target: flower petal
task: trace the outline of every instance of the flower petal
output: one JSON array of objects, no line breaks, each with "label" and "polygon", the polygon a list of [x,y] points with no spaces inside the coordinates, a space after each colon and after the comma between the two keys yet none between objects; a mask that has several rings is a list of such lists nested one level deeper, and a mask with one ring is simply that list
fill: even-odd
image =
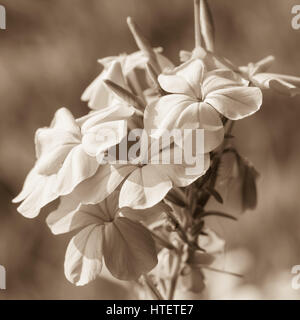
[{"label": "flower petal", "polygon": [[56,112],[51,124],[50,127],[58,130],[62,130],[67,131],[71,133],[76,136],[76,135],[80,135],[80,131],[72,114],[67,108],[61,108],[56,111]]},{"label": "flower petal", "polygon": [[61,234],[65,233],[94,224],[103,224],[107,217],[104,213],[100,210],[98,205],[81,205],[76,201],[70,201],[70,198],[62,197],[59,207],[54,211],[48,215],[46,221],[53,234]]},{"label": "flower petal", "polygon": [[300,94],[300,87],[296,87],[296,86],[286,81],[279,79],[273,79],[269,81],[269,84],[270,88],[282,94],[288,95],[291,96],[295,96],[299,94]]},{"label": "flower petal", "polygon": [[[61,132],[58,134],[51,132],[51,139],[56,140],[55,144],[47,143],[48,139],[44,139],[43,144],[47,144],[47,151],[43,153],[36,163],[36,169],[40,174],[45,175],[49,175],[57,173],[57,172],[66,158],[69,153],[79,142],[70,142],[66,141],[67,135],[65,132]],[[43,135],[41,131],[37,132],[40,138],[42,134]],[[48,129],[42,129],[44,134]]]},{"label": "flower petal", "polygon": [[[28,183],[28,189],[24,191],[26,191],[26,197],[22,203],[17,209],[22,215],[28,218],[32,218],[36,217],[39,213],[41,208],[56,199],[58,195],[54,190],[55,183],[56,179],[56,175],[45,176],[37,174],[33,179],[31,184]],[[24,197],[25,193],[21,196]],[[32,189],[29,191],[29,187]]]},{"label": "flower petal", "polygon": [[279,93],[291,96],[294,96],[300,93],[300,78],[297,77],[278,74],[268,73],[257,73],[259,74],[255,74],[252,78],[253,83],[259,87],[263,89],[272,89],[278,92]]},{"label": "flower petal", "polygon": [[199,103],[199,112],[198,116],[199,120],[199,128],[204,130],[204,153],[208,153],[216,148],[223,142],[224,136],[224,127],[221,120],[219,115],[215,109],[206,103]]},{"label": "flower petal", "polygon": [[95,224],[87,227],[81,231],[75,236],[72,239],[69,244],[66,252],[64,268],[66,277],[70,282],[75,284],[78,286],[84,285],[96,279],[96,277],[100,274],[102,267],[103,242],[104,226]]},{"label": "flower petal", "polygon": [[153,207],[141,210],[136,210],[128,207],[124,207],[120,209],[120,214],[125,217],[131,220],[142,222],[148,226],[165,218],[165,213],[168,207],[165,203],[161,202],[153,206]]},{"label": "flower petal", "polygon": [[136,167],[131,165],[113,165],[107,164],[105,165],[100,165],[95,175],[78,185],[72,193],[72,197],[77,197],[84,204],[94,204],[99,203],[112,193],[119,185]]},{"label": "flower petal", "polygon": [[210,155],[206,154],[202,156],[198,155],[198,159],[199,163],[192,165],[182,164],[155,165],[155,168],[159,175],[163,176],[163,175],[168,177],[171,182],[172,180],[172,186],[184,187],[192,183],[206,172],[209,167],[210,161],[209,156]]},{"label": "flower petal", "polygon": [[212,151],[223,141],[224,133],[223,125],[219,115],[216,110],[206,103],[202,103],[191,100],[188,96],[173,94],[174,95],[169,95],[162,98],[157,102],[147,106],[144,117],[144,125],[146,130],[152,137],[157,138],[161,137],[167,130],[171,133],[173,129],[204,129],[204,152],[206,153]]},{"label": "flower petal", "polygon": [[141,168],[137,167],[127,178],[121,188],[119,203],[119,207],[130,207],[136,209],[143,209],[148,208],[153,206],[162,200],[167,193],[172,187],[172,183],[169,177],[165,174],[157,170],[157,165],[153,165],[149,164]]},{"label": "flower petal", "polygon": [[166,130],[172,131],[172,129],[190,128],[191,129],[197,128],[199,125],[197,116],[198,110],[198,104],[196,101],[185,95],[177,94],[173,94],[162,97],[157,103],[149,104],[146,108],[144,116],[144,125],[146,130],[150,133],[154,129],[158,129],[153,136],[159,136]]},{"label": "flower petal", "polygon": [[63,165],[57,174],[56,189],[59,195],[65,195],[71,193],[78,184],[92,176],[96,173],[99,164],[95,158],[88,155],[83,149],[82,145],[79,145],[74,148],[70,152],[64,162]]},{"label": "flower petal", "polygon": [[85,116],[77,120],[81,125],[81,130],[82,134],[84,134],[89,131],[89,130],[95,126],[103,123],[117,120],[121,120],[129,118],[133,115],[134,111],[134,108],[127,105],[128,104],[122,103],[117,103],[107,108],[99,110],[100,111],[91,112]]},{"label": "flower petal", "polygon": [[40,176],[37,172],[36,168],[32,168],[26,177],[22,190],[19,194],[19,195],[15,197],[12,201],[13,203],[17,203],[23,201],[33,190],[39,182],[40,180]]},{"label": "flower petal", "polygon": [[65,108],[61,108],[56,112],[50,127],[45,128],[41,128],[36,131],[35,137],[36,153],[38,160],[36,164],[37,171],[41,174],[50,175],[56,173],[72,148],[80,143],[81,139],[80,129],[70,111]]},{"label": "flower petal", "polygon": [[90,156],[95,157],[102,154],[110,148],[120,143],[123,138],[127,135],[127,120],[118,120],[106,122],[96,125],[91,128],[83,135],[82,142],[83,147],[86,153]]},{"label": "flower petal", "polygon": [[119,216],[113,223],[108,224],[105,228],[104,253],[105,264],[113,276],[121,280],[134,280],[139,278],[142,274],[147,273],[157,265],[157,255],[154,241],[149,231],[139,223]]},{"label": "flower petal", "polygon": [[262,94],[260,88],[250,87],[234,87],[230,88],[220,89],[212,92],[207,95],[204,102],[209,104],[226,117],[232,120],[238,120],[251,115],[257,111],[258,111],[262,103]]},{"label": "flower petal", "polygon": [[158,76],[158,80],[162,88],[166,91],[172,93],[176,93],[185,94],[192,97],[197,98],[201,98],[201,83],[203,78],[204,70],[204,66],[200,59],[196,59],[194,60],[190,60],[176,68],[165,72]]},{"label": "flower petal", "polygon": [[210,93],[217,90],[232,87],[245,86],[249,85],[247,84],[250,82],[245,80],[236,73],[228,69],[219,69],[206,73],[205,78],[203,82],[202,89],[203,96],[204,98]]}]

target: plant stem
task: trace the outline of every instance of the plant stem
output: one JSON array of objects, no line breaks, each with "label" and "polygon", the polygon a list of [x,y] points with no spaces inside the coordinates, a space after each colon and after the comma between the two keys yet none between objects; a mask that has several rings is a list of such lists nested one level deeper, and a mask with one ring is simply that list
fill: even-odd
[{"label": "plant stem", "polygon": [[176,264],[173,277],[172,277],[170,285],[170,289],[168,297],[168,300],[173,300],[179,276],[179,274],[181,263],[181,248],[176,256]]},{"label": "plant stem", "polygon": [[156,287],[152,281],[147,275],[143,275],[143,276],[145,283],[149,289],[154,298],[158,300],[164,300],[164,299],[157,288]]}]

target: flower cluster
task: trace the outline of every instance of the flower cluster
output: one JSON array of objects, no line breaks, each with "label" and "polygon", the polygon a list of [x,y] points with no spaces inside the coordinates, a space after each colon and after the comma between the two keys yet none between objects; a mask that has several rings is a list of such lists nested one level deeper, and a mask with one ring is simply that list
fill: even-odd
[{"label": "flower cluster", "polygon": [[[300,78],[265,73],[273,58],[268,58],[246,67],[237,67],[227,59],[214,55],[212,25],[206,1],[195,1],[196,48],[191,52],[180,51],[182,65],[176,66],[162,54],[162,48],[153,49],[132,19],[128,17],[128,24],[140,51],[132,53],[100,59],[103,70],[81,96],[90,109],[86,116],[75,119],[69,110],[62,108],[57,111],[49,127],[38,129],[35,136],[36,162],[26,179],[22,191],[13,201],[21,203],[17,210],[24,216],[30,218],[36,217],[44,206],[59,198],[59,206],[47,217],[47,223],[54,235],[79,230],[68,245],[65,260],[65,274],[68,280],[77,285],[85,285],[101,274],[103,262],[114,277],[121,280],[140,280],[155,298],[174,298],[175,287],[194,292],[201,292],[204,287],[203,269],[210,268],[217,254],[223,250],[224,241],[205,225],[205,218],[212,215],[234,219],[231,215],[218,211],[208,211],[205,207],[210,198],[222,203],[224,195],[221,188],[230,184],[230,189],[241,202],[241,210],[252,209],[256,204],[256,182],[257,173],[251,164],[240,155],[232,145],[232,128],[235,121],[249,116],[258,111],[262,103],[262,89],[271,89],[293,95],[299,93]],[[201,160],[201,169],[190,174],[187,170],[192,165],[183,160],[171,163],[150,160],[163,158],[167,150],[173,152],[184,147],[174,138],[167,147],[160,139],[175,129],[181,132],[199,130],[203,133],[203,144],[200,149],[192,139],[191,147],[194,157]],[[120,150],[121,145],[136,149],[136,157],[130,160]],[[156,152],[145,155],[140,149],[144,142],[144,133],[148,142],[147,151],[158,145]],[[115,151],[115,161],[102,161]],[[131,135],[136,128],[142,130],[142,136]]]}]

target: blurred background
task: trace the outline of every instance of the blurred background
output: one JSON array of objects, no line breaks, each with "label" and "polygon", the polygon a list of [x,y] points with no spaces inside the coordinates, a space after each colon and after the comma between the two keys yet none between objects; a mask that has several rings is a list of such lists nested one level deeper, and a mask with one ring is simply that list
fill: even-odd
[{"label": "blurred background", "polygon": [[[25,177],[35,160],[33,137],[37,128],[49,125],[55,111],[64,106],[69,108],[76,117],[86,113],[88,108],[79,100],[83,90],[100,71],[100,67],[96,62],[97,58],[136,51],[135,44],[126,25],[126,17],[130,15],[134,18],[154,46],[162,46],[166,55],[175,63],[179,62],[178,53],[180,49],[192,50],[194,42],[192,0],[30,0],[1,0],[7,11],[7,30],[0,30],[0,122],[0,263],[7,269],[7,290],[0,290],[0,299],[116,299],[129,297],[128,290],[106,279],[100,279],[85,287],[78,288],[68,283],[63,274],[64,254],[70,235],[53,237],[45,223],[45,211],[37,219],[29,220],[18,214],[11,200],[21,189]],[[300,97],[290,98],[267,92],[264,96],[263,108],[256,115],[237,123],[234,132],[240,152],[251,160],[260,174],[258,185],[259,202],[256,210],[247,212],[235,223],[218,221],[219,233],[227,240],[224,269],[243,272],[245,276],[241,281],[229,276],[211,274],[212,298],[244,298],[273,299],[300,298],[300,291],[291,289],[291,267],[300,263],[300,101]],[[276,56],[273,71],[300,76],[300,32],[291,28],[291,8],[300,1],[286,0],[210,0],[216,27],[216,51],[239,65],[258,60],[269,54]]]}]

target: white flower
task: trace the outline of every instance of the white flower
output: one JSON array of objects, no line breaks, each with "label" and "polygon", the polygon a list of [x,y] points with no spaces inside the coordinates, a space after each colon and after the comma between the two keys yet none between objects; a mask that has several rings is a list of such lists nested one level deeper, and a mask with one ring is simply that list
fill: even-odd
[{"label": "white flower", "polygon": [[294,96],[300,93],[300,77],[291,76],[287,75],[272,73],[268,73],[267,71],[273,62],[275,57],[269,56],[261,60],[256,63],[249,63],[248,66],[244,66],[239,68],[243,76],[248,79],[256,86],[262,89],[272,89],[279,93],[287,95]]},{"label": "white flower", "polygon": [[[99,63],[103,65],[104,69],[100,74],[88,87],[84,92],[82,96],[82,101],[88,101],[88,106],[92,109],[98,109],[105,108],[114,103],[117,98],[107,87],[102,80],[110,80],[127,90],[138,96],[146,103],[146,98],[143,92],[150,86],[146,84],[147,80],[145,72],[146,64],[148,62],[148,58],[143,51],[138,51],[129,55],[123,54],[119,56],[109,57],[98,60]],[[161,54],[159,48],[156,52],[158,62],[162,70],[167,67],[173,67],[173,64],[165,57]]]},{"label": "white flower", "polygon": [[12,202],[24,202],[18,207],[18,211],[26,217],[32,218],[38,215],[41,208],[49,203],[61,195],[70,193],[80,182],[91,176],[96,172],[98,165],[95,159],[89,156],[83,149],[81,142],[81,133],[80,128],[70,112],[64,108],[57,110],[50,127],[38,129],[35,136],[37,162],[26,178],[22,192]]},{"label": "white flower", "polygon": [[220,116],[222,115],[232,120],[236,120],[241,119],[254,113],[260,108],[262,101],[262,95],[260,89],[252,87],[246,87],[243,80],[230,70],[223,69],[219,69],[209,72],[205,72],[205,67],[201,60],[197,59],[189,61],[174,69],[164,73],[159,76],[158,80],[162,88],[170,94],[164,96],[157,101],[148,105],[145,111],[145,117],[144,122],[146,130],[159,129],[157,135],[161,134],[166,130],[170,131],[175,128],[182,129],[204,129],[204,148],[205,152],[209,152],[218,147],[223,140],[224,131],[222,122]]},{"label": "white flower", "polygon": [[[118,205],[118,199],[119,195],[116,191],[99,204],[91,205],[80,205],[70,212],[70,207],[73,207],[69,200],[63,199],[58,209],[49,215],[47,219],[48,224],[54,234],[60,234],[70,232],[76,230],[80,230],[71,240],[68,247],[65,258],[65,275],[69,281],[78,285],[85,285],[100,275],[104,258],[106,266],[113,276],[121,280],[134,280],[139,278],[142,274],[150,271],[157,263],[157,258],[155,244],[150,232],[139,222],[125,217],[131,210],[127,208],[124,215]],[[136,216],[139,213],[133,212]],[[141,212],[142,216],[146,212]]]},{"label": "white flower", "polygon": [[[115,190],[120,184],[120,192],[119,207],[128,207],[139,210],[149,208],[155,205],[161,201],[172,187],[176,186],[183,187],[189,185],[206,172],[209,167],[209,155],[202,155],[203,165],[193,174],[187,174],[187,168],[193,168],[193,166],[185,163],[179,164],[174,163],[168,164],[159,163],[152,159],[162,158],[162,153],[170,151],[172,158],[172,152],[175,153],[174,149],[169,150],[169,146],[164,149],[159,150],[159,154],[148,152],[145,156],[150,158],[139,157],[141,161],[137,163],[130,161],[123,164],[109,164],[100,165],[95,175],[79,184],[68,197],[73,198],[84,204],[95,204],[102,201]],[[151,144],[149,144],[149,151],[151,148]]]},{"label": "white flower", "polygon": [[[93,176],[97,171],[99,164],[92,151],[96,149],[100,152],[120,142],[124,135],[125,119],[129,117],[134,113],[133,109],[123,105],[119,104],[107,110],[107,109],[91,113],[85,117],[81,118],[76,121],[70,112],[64,108],[58,110],[55,115],[50,127],[38,129],[35,137],[37,161],[25,180],[24,186],[22,191],[12,202],[24,202],[18,207],[18,211],[26,217],[32,218],[38,215],[41,208],[60,196],[71,194],[75,187],[85,180]],[[99,128],[111,127],[115,123],[122,128],[119,131],[123,132],[118,141],[113,140],[105,141],[94,141],[93,137],[94,128],[99,131]]]}]

